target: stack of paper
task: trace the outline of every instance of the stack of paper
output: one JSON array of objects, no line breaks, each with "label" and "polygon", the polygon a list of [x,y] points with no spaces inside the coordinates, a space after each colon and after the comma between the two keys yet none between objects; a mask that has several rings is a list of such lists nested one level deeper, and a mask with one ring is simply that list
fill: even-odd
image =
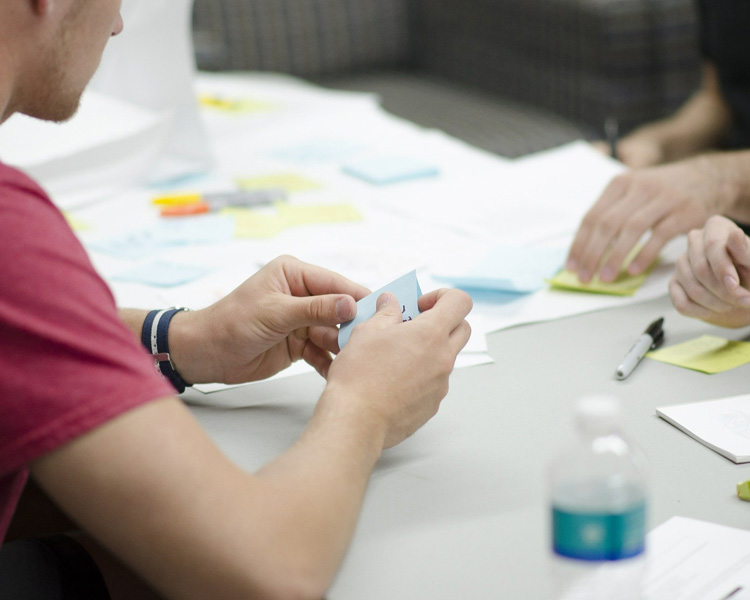
[{"label": "stack of paper", "polygon": [[742,395],[723,399],[657,408],[657,415],[708,447],[736,463],[750,463],[750,395]]}]

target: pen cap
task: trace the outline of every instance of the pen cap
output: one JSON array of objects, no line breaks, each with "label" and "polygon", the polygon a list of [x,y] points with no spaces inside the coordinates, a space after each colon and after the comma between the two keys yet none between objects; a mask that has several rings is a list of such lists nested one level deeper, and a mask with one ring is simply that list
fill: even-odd
[{"label": "pen cap", "polygon": [[575,411],[576,424],[579,430],[588,434],[602,434],[619,429],[622,421],[622,410],[620,401],[612,396],[600,395],[583,396],[576,402]]}]

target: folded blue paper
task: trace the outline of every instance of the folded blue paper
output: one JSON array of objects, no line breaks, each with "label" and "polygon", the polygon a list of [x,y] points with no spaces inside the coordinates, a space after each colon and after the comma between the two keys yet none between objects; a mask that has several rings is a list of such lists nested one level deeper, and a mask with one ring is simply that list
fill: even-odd
[{"label": "folded blue paper", "polygon": [[214,270],[209,267],[179,264],[162,261],[156,261],[128,270],[117,275],[112,278],[119,281],[139,283],[151,286],[162,287],[171,287],[188,283],[204,276]]},{"label": "folded blue paper", "polygon": [[344,172],[373,184],[379,185],[393,183],[418,178],[435,176],[439,174],[439,167],[418,159],[398,156],[379,156],[363,158],[348,162],[343,168]]},{"label": "folded blue paper", "polygon": [[414,270],[388,284],[357,302],[357,313],[354,319],[341,325],[338,337],[339,347],[343,348],[348,341],[354,326],[372,317],[376,312],[376,303],[379,296],[384,292],[390,292],[397,298],[402,307],[402,321],[413,320],[420,312],[418,306],[418,300],[422,293]]},{"label": "folded blue paper", "polygon": [[437,280],[446,282],[458,288],[470,290],[487,290],[499,292],[530,293],[545,287],[545,279],[553,276],[560,268],[564,262],[567,252],[567,248],[531,246],[496,246],[476,264],[462,273],[437,273],[432,276]]}]

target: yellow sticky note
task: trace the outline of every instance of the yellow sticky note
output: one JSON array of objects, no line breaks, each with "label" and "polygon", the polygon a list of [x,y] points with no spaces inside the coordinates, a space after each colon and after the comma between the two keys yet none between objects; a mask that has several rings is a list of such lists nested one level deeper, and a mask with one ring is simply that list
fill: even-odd
[{"label": "yellow sticky note", "polygon": [[737,496],[742,500],[750,502],[750,481],[745,481],[737,484]]},{"label": "yellow sticky note", "polygon": [[[641,244],[632,249],[625,259],[621,270],[617,277],[614,281],[606,283],[601,281],[598,275],[594,276],[588,284],[582,283],[578,277],[577,273],[563,269],[548,281],[552,288],[593,293],[621,296],[631,296],[639,289],[658,262],[658,258],[643,273],[634,276],[627,273],[627,268],[642,248]],[[607,259],[605,255],[603,262]]]},{"label": "yellow sticky note", "polygon": [[243,178],[236,180],[239,187],[246,190],[272,189],[277,188],[283,189],[288,193],[307,191],[319,189],[323,186],[317,182],[295,173],[280,173],[278,174],[249,178]]},{"label": "yellow sticky note", "polygon": [[750,343],[729,340],[715,336],[706,335],[689,341],[650,352],[646,356],[652,359],[709,374],[719,373],[745,364],[750,363]]},{"label": "yellow sticky note", "polygon": [[350,204],[310,205],[292,205],[284,203],[277,203],[276,205],[279,215],[287,227],[311,224],[337,223],[346,222],[354,222],[362,220],[362,216],[356,208]]},{"label": "yellow sticky note", "polygon": [[636,276],[632,276],[623,271],[618,276],[613,282],[606,283],[601,281],[597,275],[587,284],[582,283],[576,273],[563,269],[549,281],[550,286],[556,289],[560,289],[593,293],[614,295],[619,296],[630,296],[634,294],[645,281],[650,271],[648,271]]},{"label": "yellow sticky note", "polygon": [[91,230],[91,226],[87,223],[73,216],[66,212],[63,213],[70,227],[75,231],[82,232]]},{"label": "yellow sticky note", "polygon": [[234,236],[237,238],[251,238],[253,239],[274,237],[285,228],[285,223],[277,213],[271,213],[259,210],[240,208],[228,208],[221,211],[223,215],[224,213],[235,217],[235,227]]},{"label": "yellow sticky note", "polygon": [[270,103],[248,98],[230,98],[201,93],[198,97],[198,101],[201,106],[219,111],[230,113],[243,114],[267,111],[273,109],[274,105]]}]

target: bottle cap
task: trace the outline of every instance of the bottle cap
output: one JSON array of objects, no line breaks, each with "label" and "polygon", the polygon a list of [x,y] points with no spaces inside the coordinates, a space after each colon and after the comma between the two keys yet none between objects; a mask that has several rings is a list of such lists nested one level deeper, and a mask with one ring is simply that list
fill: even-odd
[{"label": "bottle cap", "polygon": [[586,431],[594,433],[610,431],[617,428],[621,422],[622,416],[621,405],[619,400],[613,397],[604,395],[590,395],[578,399],[576,403],[576,420],[578,427]]}]

